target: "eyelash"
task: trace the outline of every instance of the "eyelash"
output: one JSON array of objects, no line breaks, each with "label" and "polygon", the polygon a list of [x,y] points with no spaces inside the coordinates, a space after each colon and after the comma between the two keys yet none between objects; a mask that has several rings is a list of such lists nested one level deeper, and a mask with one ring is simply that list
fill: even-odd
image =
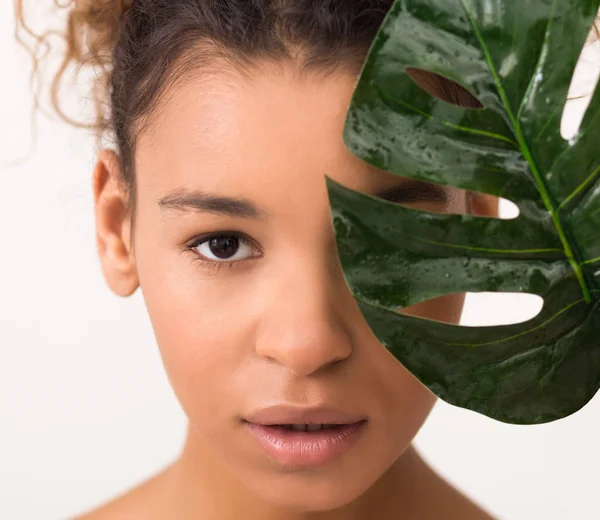
[{"label": "eyelash", "polygon": [[253,248],[257,249],[250,240],[241,234],[236,232],[219,232],[197,238],[190,244],[185,247],[184,252],[190,252],[192,255],[192,260],[200,263],[201,265],[209,268],[218,270],[225,265],[230,268],[248,261],[248,260],[226,261],[228,260],[217,261],[206,259],[194,249],[198,247],[198,246],[215,238],[236,238],[240,240],[240,242]]}]

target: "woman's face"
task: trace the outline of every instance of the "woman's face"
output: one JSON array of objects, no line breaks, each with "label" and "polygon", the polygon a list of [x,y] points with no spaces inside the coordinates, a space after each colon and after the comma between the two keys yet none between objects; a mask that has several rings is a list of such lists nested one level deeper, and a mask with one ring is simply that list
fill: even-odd
[{"label": "woman's face", "polygon": [[[386,187],[401,186],[408,180],[375,168],[352,155],[341,141],[342,130],[356,78],[345,74],[299,79],[289,69],[272,65],[251,77],[231,74],[189,78],[161,101],[160,107],[138,138],[135,161],[138,195],[135,247],[135,269],[170,382],[188,417],[196,439],[257,495],[276,504],[310,508],[333,508],[353,500],[376,481],[403,454],[429,414],[436,398],[376,340],[347,286],[338,260],[324,174],[349,187],[372,195]],[[302,407],[327,405],[368,418],[360,440],[345,455],[316,468],[293,468],[272,461],[240,420],[252,412],[278,403]],[[422,303],[402,312],[457,323],[465,295],[454,295]],[[435,212],[465,213],[466,196],[462,190],[445,188],[452,201],[421,201],[406,205]],[[194,191],[201,207],[181,203]],[[223,233],[230,240],[207,241],[215,233]],[[224,198],[238,199],[237,203],[222,204]]]}]

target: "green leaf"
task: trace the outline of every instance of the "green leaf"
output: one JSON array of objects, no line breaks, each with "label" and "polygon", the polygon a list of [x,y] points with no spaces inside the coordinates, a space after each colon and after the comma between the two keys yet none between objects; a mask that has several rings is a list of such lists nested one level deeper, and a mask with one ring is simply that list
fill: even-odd
[{"label": "green leaf", "polygon": [[[346,279],[368,324],[382,344],[425,385],[446,402],[510,423],[530,424],[554,421],[581,409],[600,388],[600,160],[597,143],[600,135],[600,87],[595,92],[578,134],[568,142],[560,136],[560,123],[574,69],[600,4],[597,0],[397,0],[389,11],[371,47],[353,95],[343,133],[345,146],[362,160],[395,174],[503,197],[519,205],[520,217],[512,220],[426,213],[352,190],[326,177],[338,251]],[[440,295],[470,291],[524,292],[542,296],[545,305],[539,315],[525,323],[496,327],[463,327],[400,314],[396,310]],[[437,73],[463,86],[483,104],[481,109],[460,107],[435,98],[415,84],[406,71],[410,67]]]}]

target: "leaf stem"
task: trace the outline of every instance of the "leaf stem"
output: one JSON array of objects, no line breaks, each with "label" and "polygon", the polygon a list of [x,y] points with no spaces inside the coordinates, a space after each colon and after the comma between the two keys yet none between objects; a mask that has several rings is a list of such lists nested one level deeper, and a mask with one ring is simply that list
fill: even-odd
[{"label": "leaf stem", "polygon": [[516,134],[517,141],[522,152],[529,165],[544,204],[552,219],[564,248],[564,251],[577,277],[584,294],[585,300],[589,305],[592,301],[590,290],[584,277],[582,269],[580,264],[577,260],[567,237],[553,200],[550,195],[543,179],[534,160],[521,128],[519,122],[515,117],[510,107],[509,101],[493,63],[491,56],[477,24],[465,0],[460,0],[470,20],[477,37],[483,49],[491,73],[509,118]]}]

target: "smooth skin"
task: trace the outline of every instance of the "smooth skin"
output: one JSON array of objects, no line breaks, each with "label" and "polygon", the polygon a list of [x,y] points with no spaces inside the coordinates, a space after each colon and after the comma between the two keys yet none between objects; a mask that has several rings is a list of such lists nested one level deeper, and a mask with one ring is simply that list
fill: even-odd
[{"label": "smooth skin", "polygon": [[[345,147],[340,135],[357,78],[341,71],[330,75],[300,74],[292,64],[260,63],[250,73],[225,68],[211,74],[191,73],[170,89],[137,135],[135,162],[138,192],[135,242],[130,244],[131,215],[126,210],[126,194],[119,182],[119,161],[112,150],[101,151],[94,172],[93,188],[96,206],[97,246],[105,279],[114,293],[125,298],[141,288],[169,380],[190,422],[181,456],[169,467],[110,503],[79,518],[83,519],[272,520],[489,520],[493,518],[437,474],[425,462],[411,444],[437,399],[380,344],[366,323],[344,279],[335,244],[324,174],[351,188],[373,194],[385,187],[403,184],[408,180],[362,162]],[[344,457],[311,470],[280,467],[269,459],[240,423],[240,416],[277,402],[306,407],[327,404],[363,414],[370,420],[359,442]],[[261,219],[228,216],[209,211],[181,212],[158,207],[158,200],[181,187],[249,200],[268,216]],[[498,198],[447,187],[450,203],[423,201],[406,205],[429,211],[498,217]],[[251,246],[241,242],[232,267],[222,264],[218,270],[195,260],[202,253],[208,261],[221,262],[207,244],[185,250],[196,238],[216,232],[237,232],[250,240]],[[444,296],[404,309],[403,313],[458,324],[465,294]]]}]

